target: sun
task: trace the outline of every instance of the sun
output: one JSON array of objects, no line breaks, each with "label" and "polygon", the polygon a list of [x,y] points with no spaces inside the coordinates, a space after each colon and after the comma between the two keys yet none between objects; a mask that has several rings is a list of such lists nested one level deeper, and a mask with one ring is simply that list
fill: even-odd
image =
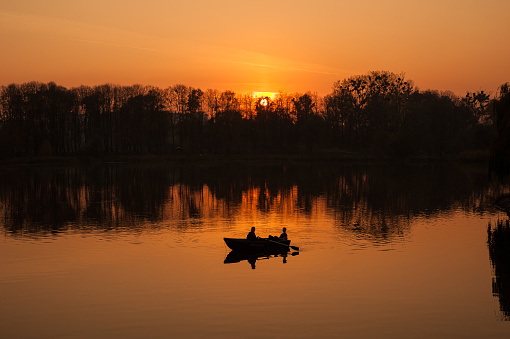
[{"label": "sun", "polygon": [[264,107],[267,107],[270,103],[270,101],[274,100],[278,93],[272,92],[254,92],[252,96],[258,100],[258,104]]},{"label": "sun", "polygon": [[263,98],[268,98],[273,101],[278,94],[279,93],[274,92],[253,92],[253,97],[258,99]]}]

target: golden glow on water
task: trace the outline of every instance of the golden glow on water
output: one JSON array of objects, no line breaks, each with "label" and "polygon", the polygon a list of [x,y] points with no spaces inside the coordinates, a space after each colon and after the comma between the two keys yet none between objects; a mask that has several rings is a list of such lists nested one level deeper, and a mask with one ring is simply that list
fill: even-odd
[{"label": "golden glow on water", "polygon": [[[36,228],[27,227],[44,212],[27,210],[22,231],[12,229],[10,198],[16,197],[16,181],[0,182],[0,207],[4,216],[0,238],[0,290],[9,292],[0,294],[0,318],[4,320],[1,333],[7,337],[68,337],[85,338],[105,336],[116,337],[203,337],[238,338],[240,333],[249,333],[248,337],[264,337],[270,332],[281,338],[338,337],[369,337],[408,338],[411,332],[426,337],[450,338],[453,332],[460,337],[507,336],[510,332],[499,303],[493,292],[493,273],[487,246],[487,222],[505,216],[481,204],[492,191],[488,188],[480,197],[477,187],[468,190],[468,200],[449,200],[449,189],[418,197],[417,206],[431,202],[440,207],[423,209],[420,214],[413,208],[414,184],[422,185],[422,174],[399,188],[384,172],[367,174],[364,170],[351,172],[349,168],[339,173],[333,184],[322,185],[320,178],[330,178],[333,174],[313,176],[306,167],[304,173],[294,169],[305,181],[284,177],[277,170],[274,178],[255,169],[247,179],[233,177],[226,181],[204,179],[205,183],[194,179],[189,185],[174,181],[168,186],[161,174],[176,178],[171,169],[140,173],[128,169],[124,175],[120,168],[103,189],[61,186],[55,192],[66,192],[74,206],[76,219],[55,232],[44,231],[44,222],[50,221],[53,228],[62,214],[39,221]],[[277,235],[286,226],[293,245],[301,247],[298,255],[260,257],[254,270],[246,260],[237,263],[223,264],[228,251],[223,241],[223,237],[244,237],[253,225],[260,236]],[[45,181],[52,177],[51,173],[28,172],[33,182],[51,188]],[[139,196],[132,195],[123,180],[138,185]],[[158,178],[151,189],[149,183],[147,173]],[[57,199],[57,206],[65,206],[65,201]],[[382,192],[386,199],[373,198]],[[454,182],[451,187],[465,189]],[[28,194],[24,203],[31,204]]]},{"label": "golden glow on water", "polygon": [[[486,331],[505,331],[501,324],[495,321],[494,312],[498,307],[492,295],[485,237],[486,233],[478,218],[455,213],[442,220],[427,220],[413,222],[413,237],[404,243],[379,247],[367,247],[347,233],[336,233],[334,221],[320,213],[305,220],[295,216],[284,222],[274,215],[263,219],[254,218],[254,212],[244,208],[234,220],[210,220],[202,218],[200,227],[193,229],[194,221],[188,220],[180,227],[139,234],[70,234],[34,243],[3,238],[1,247],[2,289],[10,291],[2,297],[2,318],[11,320],[2,328],[6,335],[22,334],[26,336],[70,334],[76,337],[96,336],[106,330],[125,335],[217,336],[231,337],[257,323],[251,332],[255,338],[283,322],[287,325],[282,338],[300,337],[345,335],[406,337],[410,330],[441,337],[446,329],[462,335],[472,334],[478,327]],[[225,253],[221,240],[223,236],[242,235],[255,224],[261,232],[276,230],[281,224],[288,226],[290,233],[303,250],[299,256],[289,257],[285,265],[280,258],[259,261],[254,272],[247,262],[226,265],[222,263]],[[31,318],[31,327],[9,326],[26,317]],[[451,318],[446,328],[439,324]],[[279,317],[266,317],[277,312]],[[463,322],[455,321],[461,314]],[[308,224],[298,226],[294,221]]]}]

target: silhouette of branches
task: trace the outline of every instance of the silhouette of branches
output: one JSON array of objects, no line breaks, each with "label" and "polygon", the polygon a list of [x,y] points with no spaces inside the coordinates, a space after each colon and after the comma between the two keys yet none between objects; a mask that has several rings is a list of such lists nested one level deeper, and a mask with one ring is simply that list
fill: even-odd
[{"label": "silhouette of branches", "polygon": [[[469,93],[463,99],[449,93],[417,90],[403,75],[384,71],[377,71],[348,78],[334,84],[332,93],[322,97],[312,93],[292,94],[279,93],[274,99],[264,98],[256,99],[249,94],[237,94],[231,91],[203,90],[180,84],[163,89],[142,85],[122,86],[108,84],[92,87],[83,86],[69,89],[50,83],[46,84],[33,82],[2,87],[0,91],[0,157],[20,156],[130,154],[167,154],[180,153],[193,154],[293,152],[311,152],[317,150],[367,150],[390,156],[452,156],[464,151],[488,150],[496,120],[502,136],[508,135],[505,120],[507,87],[502,87],[500,98],[491,100],[485,92]],[[494,149],[495,160],[502,149],[509,149],[501,136]]]}]

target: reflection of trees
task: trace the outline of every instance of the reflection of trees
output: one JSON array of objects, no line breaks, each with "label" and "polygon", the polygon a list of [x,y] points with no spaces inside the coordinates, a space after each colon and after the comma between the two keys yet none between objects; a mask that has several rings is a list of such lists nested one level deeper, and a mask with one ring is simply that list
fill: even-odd
[{"label": "reflection of trees", "polygon": [[0,195],[3,203],[7,229],[11,231],[37,231],[44,230],[50,232],[57,232],[64,229],[69,222],[76,220],[80,202],[80,195],[81,177],[77,171],[70,169],[66,170],[58,169],[54,170],[44,169],[37,171],[37,175],[31,175],[32,170],[24,169],[19,169],[15,171],[4,171],[2,178],[2,184],[0,188]]},{"label": "reflection of trees", "polygon": [[92,169],[64,168],[31,169],[4,171],[0,185],[0,198],[4,207],[5,225],[7,230],[14,233],[29,232],[55,232],[79,225],[90,224],[102,228],[118,227],[133,220],[159,221],[162,217],[162,209],[167,197],[170,184],[167,169],[120,167],[105,167]]},{"label": "reflection of trees", "polygon": [[489,255],[493,268],[494,275],[492,284],[493,294],[498,297],[500,305],[500,309],[503,313],[506,320],[510,320],[510,250],[510,219],[505,221],[498,221],[494,229],[491,229],[491,225],[489,222],[488,233],[488,239]]},{"label": "reflection of trees", "polygon": [[166,169],[156,168],[151,167],[147,168],[143,167],[130,167],[126,168],[115,168],[117,177],[114,181],[115,190],[118,199],[123,209],[136,218],[140,218],[152,221],[158,221],[162,219],[162,208],[168,198],[168,187],[171,185],[169,173]]},{"label": "reflection of trees", "polygon": [[159,166],[125,166],[121,165],[92,168],[58,168],[5,170],[0,180],[0,209],[4,211],[6,231],[14,233],[59,231],[74,227],[117,228],[137,228],[142,224],[176,220],[195,220],[198,225],[202,219],[218,217],[231,219],[245,213],[314,216],[324,212],[334,216],[339,226],[360,234],[390,240],[406,231],[410,218],[419,215],[425,216],[454,208],[483,211],[489,196],[495,193],[487,183],[485,171],[466,171],[452,166],[436,165],[381,166],[341,165],[334,163],[298,165],[258,165],[242,163],[205,166],[185,165],[173,167]]},{"label": "reflection of trees", "polygon": [[[306,174],[308,182],[312,187],[304,193],[306,197],[300,199],[313,201],[319,195],[325,194],[327,206],[341,225],[359,233],[385,238],[399,235],[408,227],[409,219],[418,215],[431,215],[441,211],[446,211],[458,206],[470,211],[475,205],[480,206],[481,202],[490,191],[486,181],[486,171],[469,172],[457,167],[441,165],[429,165],[425,166],[413,165],[386,166],[366,166],[362,167],[348,166],[341,168],[329,167]],[[300,188],[307,186],[297,183]]]}]

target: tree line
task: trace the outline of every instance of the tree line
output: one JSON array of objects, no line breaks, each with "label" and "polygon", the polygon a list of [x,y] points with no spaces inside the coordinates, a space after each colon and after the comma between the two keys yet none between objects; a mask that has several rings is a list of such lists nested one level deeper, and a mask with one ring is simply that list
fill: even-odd
[{"label": "tree line", "polygon": [[331,93],[322,97],[313,93],[295,94],[280,93],[273,98],[255,98],[251,93],[239,94],[232,91],[203,90],[183,85],[177,85],[162,89],[157,87],[136,85],[122,86],[107,84],[93,87],[83,86],[68,89],[53,83],[34,82],[4,86],[0,90],[0,156],[136,154],[169,154],[173,153],[202,154],[268,152],[309,152],[317,150],[367,150],[391,156],[452,156],[464,151],[488,150],[496,131],[497,112],[504,103],[504,94],[493,97],[483,91],[467,93],[465,97],[459,97],[450,92],[420,91],[404,75],[385,71],[374,71],[335,82]]}]

